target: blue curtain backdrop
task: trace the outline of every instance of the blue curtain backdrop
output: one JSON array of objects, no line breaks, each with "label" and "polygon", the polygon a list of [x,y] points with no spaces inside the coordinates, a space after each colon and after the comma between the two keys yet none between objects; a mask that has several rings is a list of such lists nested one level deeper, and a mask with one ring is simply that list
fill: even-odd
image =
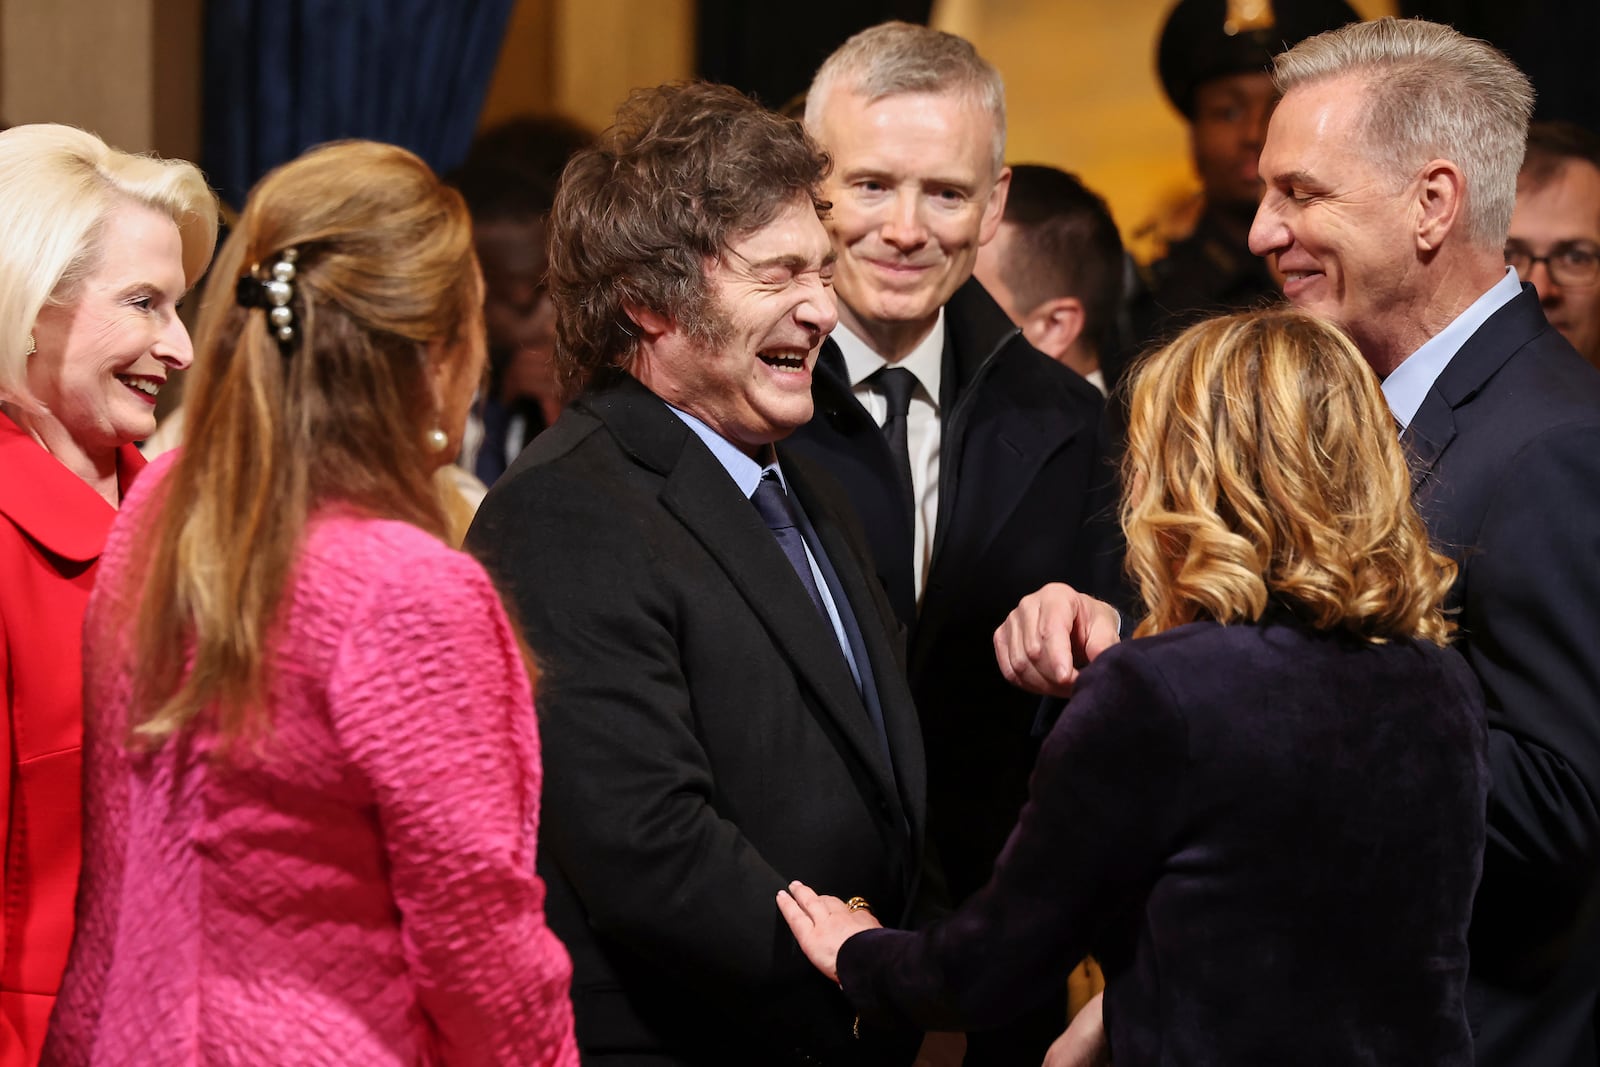
[{"label": "blue curtain backdrop", "polygon": [[411,149],[440,171],[451,169],[466,155],[495,66],[514,0],[208,0],[205,31],[204,166],[211,182],[230,205],[240,207],[250,186],[268,170],[316,144],[338,138],[361,137],[392,142]]}]

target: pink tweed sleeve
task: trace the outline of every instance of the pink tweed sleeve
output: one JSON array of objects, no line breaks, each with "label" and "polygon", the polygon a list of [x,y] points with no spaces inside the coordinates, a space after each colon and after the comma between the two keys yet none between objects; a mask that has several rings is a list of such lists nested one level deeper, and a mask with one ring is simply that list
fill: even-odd
[{"label": "pink tweed sleeve", "polygon": [[475,561],[456,553],[442,554],[405,573],[381,576],[342,641],[329,688],[329,717],[354,766],[367,776],[376,800],[408,965],[413,973],[419,1004],[431,1023],[440,1062],[453,1065],[530,1064],[577,1067],[569,993],[571,960],[544,920],[545,887],[534,871],[541,774],[537,728],[527,675],[512,631],[489,579]]}]

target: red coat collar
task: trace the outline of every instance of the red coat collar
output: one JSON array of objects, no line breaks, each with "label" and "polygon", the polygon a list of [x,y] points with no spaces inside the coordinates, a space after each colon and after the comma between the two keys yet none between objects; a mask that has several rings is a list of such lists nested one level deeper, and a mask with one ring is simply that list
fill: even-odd
[{"label": "red coat collar", "polygon": [[[117,511],[6,416],[0,413],[0,513],[55,556],[86,563],[99,557]],[[123,497],[146,462],[133,444],[123,444],[117,454],[119,491]]]}]

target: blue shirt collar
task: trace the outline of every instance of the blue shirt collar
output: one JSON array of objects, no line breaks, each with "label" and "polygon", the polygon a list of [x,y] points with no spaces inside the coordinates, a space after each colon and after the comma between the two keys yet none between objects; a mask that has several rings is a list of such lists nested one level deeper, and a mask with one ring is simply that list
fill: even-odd
[{"label": "blue shirt collar", "polygon": [[719,434],[698,418],[669,404],[669,409],[692,430],[708,448],[732,478],[746,498],[752,497],[759,484],[764,473],[769,470],[776,472],[787,492],[787,486],[776,460],[764,465],[752,459],[737,446]]},{"label": "blue shirt collar", "polygon": [[1515,270],[1508,267],[1504,276],[1440,332],[1432,337],[1397,367],[1382,383],[1382,390],[1396,420],[1403,427],[1408,426],[1439,376],[1457,352],[1490,316],[1520,293],[1521,287]]}]

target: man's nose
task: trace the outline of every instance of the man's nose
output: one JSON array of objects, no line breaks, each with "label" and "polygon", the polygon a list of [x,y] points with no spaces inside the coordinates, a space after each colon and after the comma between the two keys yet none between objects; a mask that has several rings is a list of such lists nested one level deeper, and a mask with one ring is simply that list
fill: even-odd
[{"label": "man's nose", "polygon": [[1264,257],[1287,246],[1289,239],[1288,229],[1279,216],[1276,207],[1276,195],[1269,189],[1258,207],[1248,235],[1248,245],[1251,252],[1260,257]]},{"label": "man's nose", "polygon": [[1532,262],[1526,274],[1522,276],[1522,280],[1533,285],[1542,303],[1551,304],[1559,301],[1562,294],[1561,287],[1556,284],[1550,273],[1548,262],[1542,258]]},{"label": "man's nose", "polygon": [[838,323],[837,303],[833,288],[819,281],[796,310],[796,315],[799,322],[814,332],[816,343],[831,333]]},{"label": "man's nose", "polygon": [[902,251],[914,249],[926,243],[928,237],[921,213],[920,194],[910,190],[897,192],[881,231],[884,240]]}]

